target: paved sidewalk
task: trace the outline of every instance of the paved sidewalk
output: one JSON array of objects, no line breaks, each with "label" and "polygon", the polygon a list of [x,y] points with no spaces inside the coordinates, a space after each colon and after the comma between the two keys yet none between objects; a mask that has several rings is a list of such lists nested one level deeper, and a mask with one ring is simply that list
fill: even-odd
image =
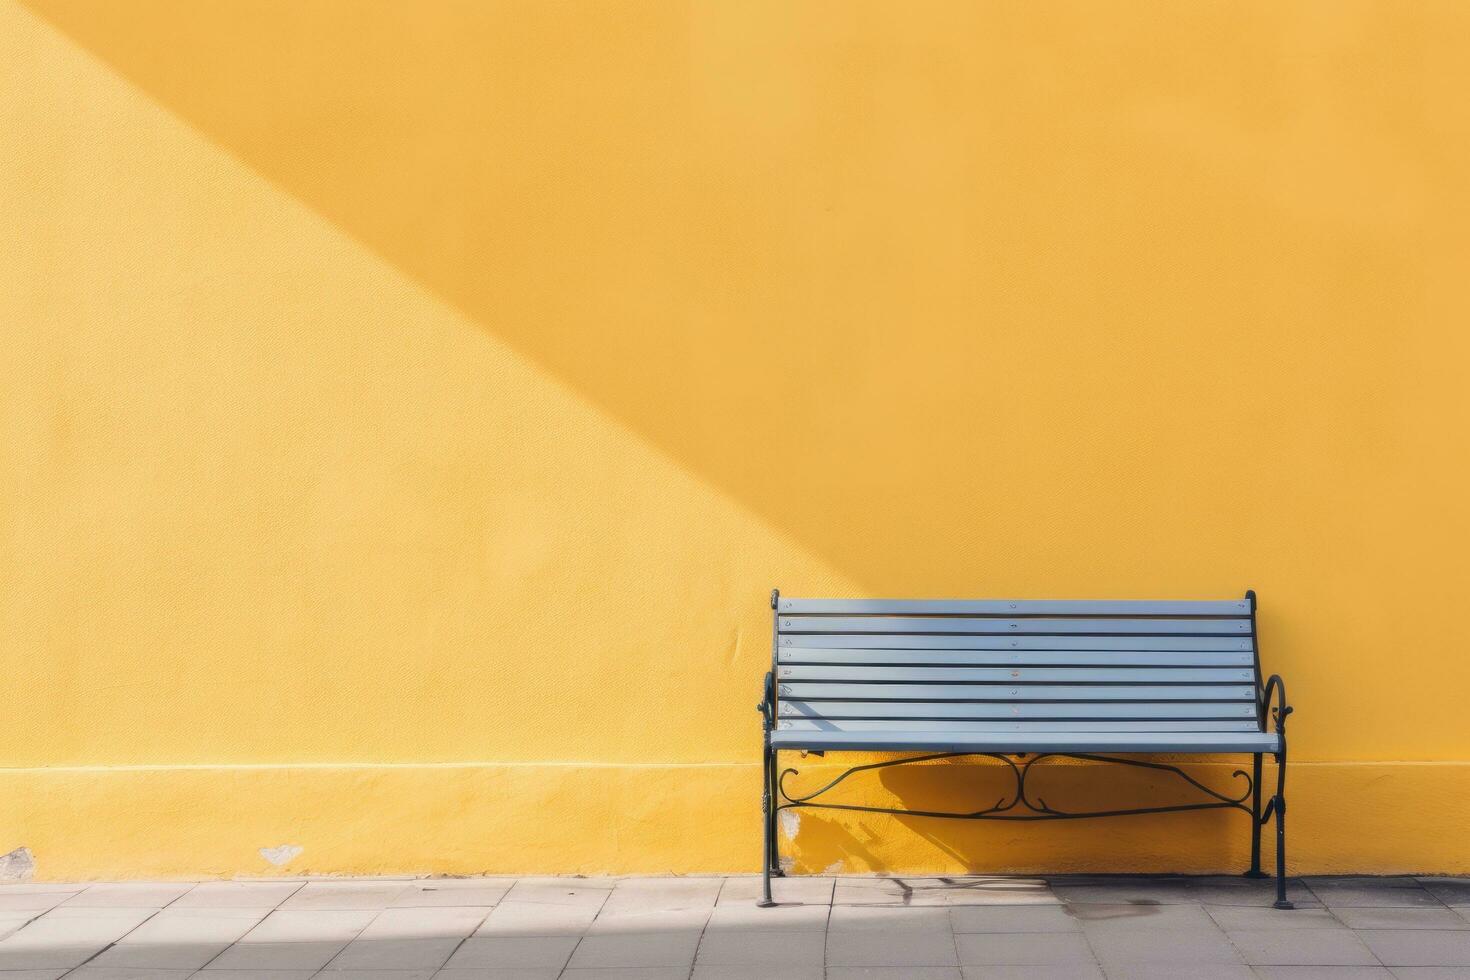
[{"label": "paved sidewalk", "polygon": [[777,881],[778,908],[756,909],[757,877],[656,878],[298,879],[229,882],[0,885],[0,980],[130,980],[134,978],[452,980],[676,980],[973,980],[979,978],[1158,980],[1306,980],[1310,978],[1436,980],[1470,976],[1470,878],[1314,878],[1291,882],[1296,911],[1273,910],[1271,882],[1220,877],[888,878],[796,878]]}]

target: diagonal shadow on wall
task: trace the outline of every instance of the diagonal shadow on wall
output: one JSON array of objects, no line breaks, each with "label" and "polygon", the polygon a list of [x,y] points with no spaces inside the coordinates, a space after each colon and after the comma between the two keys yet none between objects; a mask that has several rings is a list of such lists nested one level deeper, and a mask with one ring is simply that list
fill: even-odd
[{"label": "diagonal shadow on wall", "polygon": [[[434,6],[272,0],[228,5],[146,0],[124,5],[28,0],[27,5],[232,153],[669,453],[876,593],[1237,594],[1280,542],[1254,522],[1278,488],[1296,437],[1265,446],[1251,437],[1281,409],[1260,383],[1250,332],[1273,337],[1312,298],[1275,289],[1297,273],[1291,261],[1331,217],[1285,223],[1282,202],[1207,162],[1208,147],[1242,136],[1222,118],[1201,151],[1161,148],[1158,116],[1222,117],[1235,90],[1168,71],[1129,82],[1111,73],[1118,52],[1060,28],[981,6],[910,14],[736,5],[451,3]],[[1220,259],[1259,287],[1247,293],[1207,274]],[[1119,31],[1123,48],[1151,44],[1143,23]],[[1203,17],[1184,32],[1238,29]],[[1310,359],[1314,335],[1280,355]]]}]

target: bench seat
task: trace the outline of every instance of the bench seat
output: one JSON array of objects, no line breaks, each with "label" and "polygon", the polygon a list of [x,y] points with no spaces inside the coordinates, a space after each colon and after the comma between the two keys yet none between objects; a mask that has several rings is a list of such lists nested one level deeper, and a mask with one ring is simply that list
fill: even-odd
[{"label": "bench seat", "polygon": [[1052,732],[1031,730],[1023,732],[886,731],[826,731],[772,732],[772,748],[821,751],[912,751],[998,753],[1004,754],[1058,752],[1193,753],[1276,753],[1281,745],[1280,735],[1264,732]]}]

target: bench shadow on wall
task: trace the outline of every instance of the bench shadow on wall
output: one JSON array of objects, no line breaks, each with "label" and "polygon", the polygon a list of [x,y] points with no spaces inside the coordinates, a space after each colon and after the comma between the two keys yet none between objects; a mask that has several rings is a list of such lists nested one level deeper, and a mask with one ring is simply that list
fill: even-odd
[{"label": "bench shadow on wall", "polygon": [[[1239,873],[1249,865],[1250,817],[1244,812],[1228,809],[1076,819],[1028,820],[962,819],[878,814],[804,807],[782,812],[781,849],[797,874],[877,872],[914,863],[903,858],[918,845],[939,851],[957,868],[972,874],[1039,871],[1172,873],[1183,870]],[[816,802],[967,813],[1008,805],[1016,796],[1016,777],[1002,760],[971,757],[900,765],[854,774]],[[1069,813],[1196,804],[1210,800],[1174,773],[1054,757],[1037,761],[1026,782],[1026,796],[1041,805]],[[783,753],[780,768],[799,770],[785,782],[792,794],[807,794],[839,775],[844,767],[898,758],[894,756],[801,756]],[[1212,790],[1236,798],[1246,793],[1248,780],[1231,776],[1234,769],[1250,772],[1250,756],[1203,762],[1184,756],[1136,756],[1137,760],[1176,765]],[[1030,815],[1023,802],[1004,815]]]}]

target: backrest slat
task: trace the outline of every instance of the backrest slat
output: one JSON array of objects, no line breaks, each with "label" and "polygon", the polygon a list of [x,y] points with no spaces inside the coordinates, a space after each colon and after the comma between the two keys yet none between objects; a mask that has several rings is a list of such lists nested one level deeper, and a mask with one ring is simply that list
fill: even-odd
[{"label": "backrest slat", "polygon": [[1010,618],[865,616],[851,617],[795,616],[781,615],[779,628],[782,633],[853,633],[876,634],[901,633],[939,634],[959,633],[970,634],[1148,634],[1189,635],[1225,634],[1249,635],[1250,620],[1234,619],[1120,618]]},{"label": "backrest slat", "polygon": [[782,633],[779,637],[779,647],[815,648],[830,647],[848,648],[999,649],[1067,650],[1251,650],[1250,637],[1214,636],[1121,636],[1047,635],[1038,636],[866,634],[800,634]]},{"label": "backrest slat", "polygon": [[1233,651],[1159,651],[1137,650],[1100,651],[958,650],[805,648],[779,647],[777,664],[892,665],[1023,666],[1063,665],[1135,667],[1253,667],[1253,655],[1250,650]]},{"label": "backrest slat", "polygon": [[790,683],[782,682],[778,684],[778,694],[785,697],[832,699],[938,700],[969,701],[1050,701],[1063,700],[1104,701],[1108,700],[1153,701],[1177,700],[1254,702],[1254,688],[1249,686],[1129,685],[1036,685],[896,684]]},{"label": "backrest slat", "polygon": [[999,615],[1006,616],[1071,615],[1128,616],[1250,616],[1249,603],[1243,599],[1202,601],[1180,600],[1142,601],[1130,600],[905,600],[780,598],[777,608],[779,613],[794,615],[828,614],[839,615]]},{"label": "backrest slat", "polygon": [[1253,668],[1197,668],[1175,667],[1151,668],[1123,667],[976,667],[926,666],[912,667],[821,664],[817,665],[780,665],[776,677],[783,683],[788,681],[967,682],[980,689],[986,684],[1010,684],[1014,682],[1079,684],[1084,683],[1137,684],[1204,683],[1250,683],[1254,678]]}]

